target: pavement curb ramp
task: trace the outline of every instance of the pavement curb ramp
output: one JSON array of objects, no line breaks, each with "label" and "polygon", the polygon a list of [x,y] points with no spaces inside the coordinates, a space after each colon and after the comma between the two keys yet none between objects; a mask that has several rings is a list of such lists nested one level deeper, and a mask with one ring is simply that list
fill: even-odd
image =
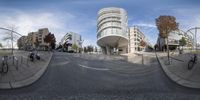
[{"label": "pavement curb ramp", "polygon": [[42,75],[44,74],[47,69],[53,55],[53,52],[52,54],[51,52],[50,57],[44,66],[45,67],[43,67],[35,74],[31,77],[24,80],[14,82],[4,83],[0,83],[0,89],[14,89],[23,87],[28,86],[34,83],[38,80],[39,80]]},{"label": "pavement curb ramp", "polygon": [[163,61],[159,58],[157,53],[155,52],[157,59],[160,65],[165,73],[171,80],[180,85],[185,87],[192,88],[200,89],[200,84],[196,82],[189,81],[182,78],[181,78],[172,72],[168,70],[167,66],[165,65]]}]

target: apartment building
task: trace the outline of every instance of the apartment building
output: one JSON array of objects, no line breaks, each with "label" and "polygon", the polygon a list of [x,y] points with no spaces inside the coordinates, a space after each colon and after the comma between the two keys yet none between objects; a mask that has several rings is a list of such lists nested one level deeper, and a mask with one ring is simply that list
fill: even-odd
[{"label": "apartment building", "polygon": [[[49,34],[49,32],[48,28],[41,28],[43,29],[39,29],[39,30],[35,32],[31,32],[27,34],[29,35],[19,38],[18,41],[18,43],[17,44],[24,44],[25,48],[24,46],[24,49],[29,50],[34,49],[32,48],[36,48],[36,44],[38,41],[38,46],[37,48],[41,50],[43,50],[50,45],[44,41],[45,36]],[[26,41],[24,41],[24,38],[26,37]],[[20,48],[22,47],[19,47],[20,45],[17,47]]]},{"label": "apartment building", "polygon": [[145,47],[140,45],[141,41],[145,41],[143,42],[147,43],[147,38],[146,40],[145,35],[141,32],[137,26],[132,26],[134,27],[130,27],[129,30],[129,53],[135,53],[135,52],[144,50]]},{"label": "apartment building", "polygon": [[30,32],[29,34],[28,32],[27,41],[27,49],[31,49],[37,47],[35,45],[37,36],[37,32]]},{"label": "apartment building", "polygon": [[41,28],[43,29],[39,29],[36,35],[37,35],[38,40],[39,44],[39,48],[41,49],[45,49],[46,46],[50,46],[49,45],[48,43],[45,43],[44,38],[50,33],[48,29],[49,28]]}]

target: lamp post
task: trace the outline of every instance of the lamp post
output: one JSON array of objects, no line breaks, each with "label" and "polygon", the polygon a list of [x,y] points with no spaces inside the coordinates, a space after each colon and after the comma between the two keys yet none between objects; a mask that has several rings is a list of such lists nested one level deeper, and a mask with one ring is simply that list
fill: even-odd
[{"label": "lamp post", "polygon": [[13,62],[12,62],[14,66],[14,58],[13,45],[13,29],[12,27],[11,36],[11,47],[12,51],[11,49],[12,52]]},{"label": "lamp post", "polygon": [[11,28],[13,29],[11,29],[0,27],[1,31],[2,30],[10,31],[11,33],[11,51],[13,58],[13,65],[14,63],[14,57],[13,44],[13,39],[14,41],[13,37],[13,33],[18,34],[16,35],[22,36],[22,35],[14,31],[13,27]]},{"label": "lamp post", "polygon": [[[195,27],[193,28],[192,28],[186,31],[186,33],[190,32],[193,36],[193,50],[197,50],[197,30],[200,29],[200,27]],[[194,30],[194,33],[190,31]]]}]

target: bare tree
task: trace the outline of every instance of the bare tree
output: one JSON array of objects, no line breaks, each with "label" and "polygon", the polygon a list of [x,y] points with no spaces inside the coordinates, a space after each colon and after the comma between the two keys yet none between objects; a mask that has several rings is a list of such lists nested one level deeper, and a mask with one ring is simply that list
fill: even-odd
[{"label": "bare tree", "polygon": [[168,60],[169,62],[169,49],[168,40],[168,36],[170,32],[178,29],[178,23],[176,22],[176,18],[174,16],[170,16],[162,15],[163,16],[158,16],[160,17],[156,18],[156,24],[157,28],[159,31],[159,35],[166,40],[167,38],[167,46]]}]

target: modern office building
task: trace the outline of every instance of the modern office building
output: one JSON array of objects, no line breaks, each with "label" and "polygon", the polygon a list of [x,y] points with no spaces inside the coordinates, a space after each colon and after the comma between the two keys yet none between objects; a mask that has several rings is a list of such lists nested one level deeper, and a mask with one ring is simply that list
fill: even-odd
[{"label": "modern office building", "polygon": [[[179,45],[179,40],[183,37],[184,37],[186,41],[186,45],[185,48],[192,48],[193,44],[192,40],[193,40],[191,36],[187,35],[184,31],[180,30],[176,30],[171,32],[170,31],[168,38],[168,43],[169,47],[178,47]],[[157,40],[158,48],[159,46],[160,50],[163,50],[165,45],[167,44],[167,40],[163,38],[162,38],[159,36]]]},{"label": "modern office building", "polygon": [[129,30],[129,53],[135,53],[135,52],[144,50],[145,46],[141,46],[141,44],[140,44],[142,41],[146,43],[148,42],[146,38],[145,39],[145,35],[141,32],[137,26],[132,26],[134,27],[130,27]]},{"label": "modern office building", "polygon": [[124,9],[120,8],[112,7],[107,7],[109,8],[104,8],[100,10],[99,10],[97,18],[97,44],[101,47],[102,51],[104,54],[108,54],[119,53],[119,54],[128,53],[128,30],[127,13]]},{"label": "modern office building", "polygon": [[67,32],[61,40],[60,44],[64,46],[64,45],[68,45],[68,50],[73,50],[72,47],[73,44],[76,44],[78,48],[82,48],[82,44],[83,40],[82,41],[81,35],[73,32],[68,32],[68,34]]}]

